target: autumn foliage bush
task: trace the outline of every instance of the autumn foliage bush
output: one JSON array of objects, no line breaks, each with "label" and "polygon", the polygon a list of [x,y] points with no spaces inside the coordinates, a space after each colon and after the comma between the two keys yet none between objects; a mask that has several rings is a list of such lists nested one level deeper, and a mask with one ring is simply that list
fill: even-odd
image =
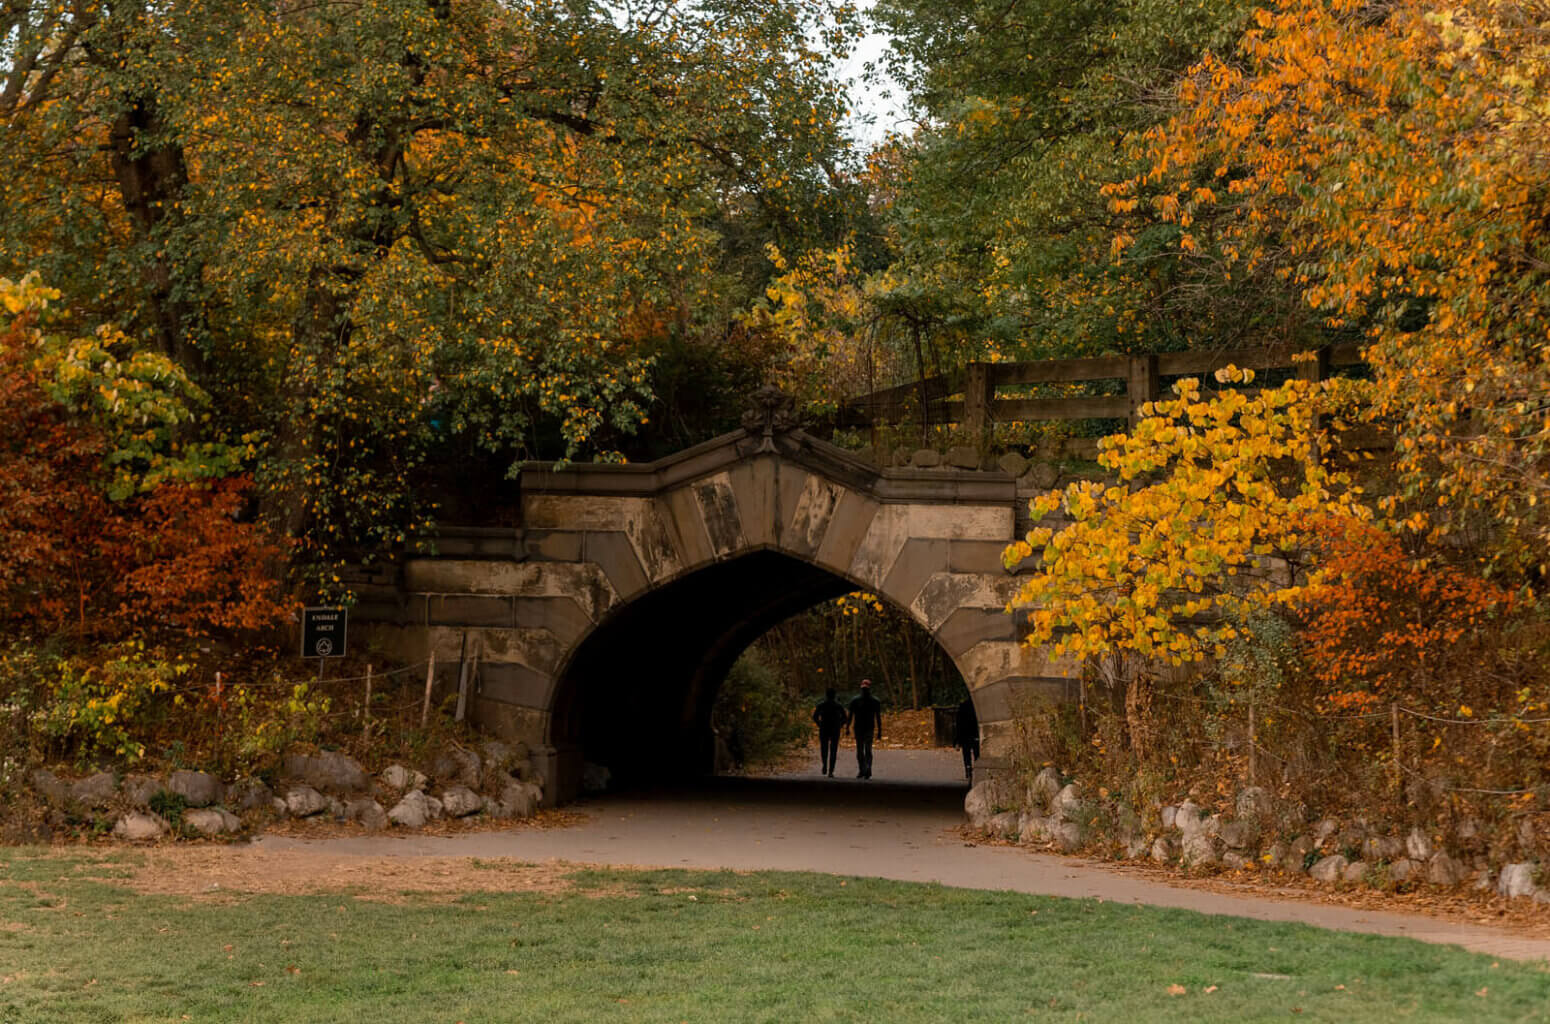
[{"label": "autumn foliage bush", "polygon": [[[177,374],[129,354],[121,360],[91,339],[81,344],[49,337],[40,326],[51,293],[30,280],[0,282],[10,321],[0,333],[0,624],[7,638],[0,683],[28,741],[13,750],[41,743],[43,753],[72,757],[138,758],[152,729],[172,725],[165,708],[211,643],[260,639],[288,616],[291,607],[278,577],[285,551],[258,523],[241,517],[252,483],[243,475],[201,475],[221,462],[189,460],[214,450],[179,437],[175,427],[192,419],[177,389]],[[70,364],[70,354],[85,350],[93,357]],[[177,729],[199,728],[184,714]]]},{"label": "autumn foliage bush", "polygon": [[1529,587],[1484,574],[1485,560],[1452,540],[1441,542],[1386,519],[1365,503],[1364,483],[1382,487],[1383,474],[1327,470],[1323,462],[1349,461],[1313,430],[1324,392],[1306,385],[1206,397],[1188,380],[1175,400],[1157,403],[1130,434],[1106,440],[1101,461],[1118,479],[1077,485],[1033,500],[1034,516],[1057,514],[1007,551],[1008,564],[1037,559],[1018,597],[1032,640],[1078,656],[1091,681],[1078,712],[1041,710],[1064,724],[1020,732],[1019,755],[1030,770],[1047,760],[1144,808],[1188,795],[1228,804],[1245,781],[1269,787],[1293,807],[1397,821],[1479,818],[1509,821],[1550,798],[1550,631]]},{"label": "autumn foliage bush", "polygon": [[1315,536],[1324,579],[1301,608],[1302,638],[1310,671],[1324,686],[1319,700],[1328,709],[1365,711],[1398,699],[1439,715],[1469,714],[1470,702],[1496,708],[1513,689],[1490,684],[1505,667],[1495,664],[1501,651],[1501,632],[1513,621],[1520,602],[1518,593],[1480,576],[1466,572],[1435,556],[1427,558],[1405,551],[1399,537],[1368,522],[1325,516],[1310,523],[1310,535]]}]

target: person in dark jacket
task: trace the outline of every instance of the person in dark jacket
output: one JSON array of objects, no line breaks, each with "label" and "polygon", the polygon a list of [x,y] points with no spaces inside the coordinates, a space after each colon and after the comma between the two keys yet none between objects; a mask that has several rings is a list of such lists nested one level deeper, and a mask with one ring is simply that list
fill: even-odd
[{"label": "person in dark jacket", "polygon": [[954,744],[962,750],[966,780],[972,783],[973,779],[972,760],[977,760],[980,755],[980,740],[977,716],[972,700],[966,698],[958,707],[956,715]]},{"label": "person in dark jacket", "polygon": [[851,701],[848,708],[852,730],[855,738],[858,764],[858,778],[868,779],[872,777],[873,740],[881,738],[881,703],[870,693],[870,679],[862,679],[859,695]]},{"label": "person in dark jacket", "polygon": [[835,770],[840,736],[850,717],[845,708],[837,701],[835,688],[827,688],[825,699],[815,707],[812,717],[818,728],[821,757],[822,773],[832,779]]}]

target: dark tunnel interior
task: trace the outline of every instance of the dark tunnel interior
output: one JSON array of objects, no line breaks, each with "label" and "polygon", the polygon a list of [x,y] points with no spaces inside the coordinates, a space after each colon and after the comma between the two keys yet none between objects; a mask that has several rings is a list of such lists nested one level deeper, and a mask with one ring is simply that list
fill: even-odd
[{"label": "dark tunnel interior", "polygon": [[813,564],[765,549],[702,569],[650,592],[617,609],[583,641],[562,673],[555,701],[552,737],[557,746],[579,747],[586,761],[608,767],[615,786],[627,787],[710,774],[714,765],[714,742],[709,721],[717,689],[742,651],[772,626],[820,601],[854,591],[857,585]]}]

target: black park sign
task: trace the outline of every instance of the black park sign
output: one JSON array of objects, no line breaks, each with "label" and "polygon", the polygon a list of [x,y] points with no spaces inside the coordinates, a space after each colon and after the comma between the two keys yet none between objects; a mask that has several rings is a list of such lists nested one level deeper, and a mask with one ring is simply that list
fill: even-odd
[{"label": "black park sign", "polygon": [[305,658],[344,658],[346,651],[347,609],[343,607],[309,607],[303,609],[302,626],[302,643],[301,656]]}]

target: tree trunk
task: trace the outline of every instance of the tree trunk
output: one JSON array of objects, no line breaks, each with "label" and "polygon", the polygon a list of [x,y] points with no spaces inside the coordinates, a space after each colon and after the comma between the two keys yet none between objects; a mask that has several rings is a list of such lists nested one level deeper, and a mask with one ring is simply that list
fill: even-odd
[{"label": "tree trunk", "polygon": [[1151,718],[1152,682],[1145,672],[1133,667],[1126,667],[1125,672],[1125,714],[1132,750],[1138,762],[1145,762],[1153,754],[1153,728]]},{"label": "tree trunk", "polygon": [[179,247],[164,244],[166,232],[176,225],[189,176],[182,146],[163,137],[170,129],[162,116],[155,95],[124,96],[124,106],[109,128],[110,158],[124,207],[132,222],[137,236],[157,250],[142,266],[152,319],[152,337],[157,349],[199,378],[203,359],[196,342],[203,332],[202,311],[199,305],[179,295],[179,283],[192,286],[202,277],[199,266],[182,266],[169,254]]}]

